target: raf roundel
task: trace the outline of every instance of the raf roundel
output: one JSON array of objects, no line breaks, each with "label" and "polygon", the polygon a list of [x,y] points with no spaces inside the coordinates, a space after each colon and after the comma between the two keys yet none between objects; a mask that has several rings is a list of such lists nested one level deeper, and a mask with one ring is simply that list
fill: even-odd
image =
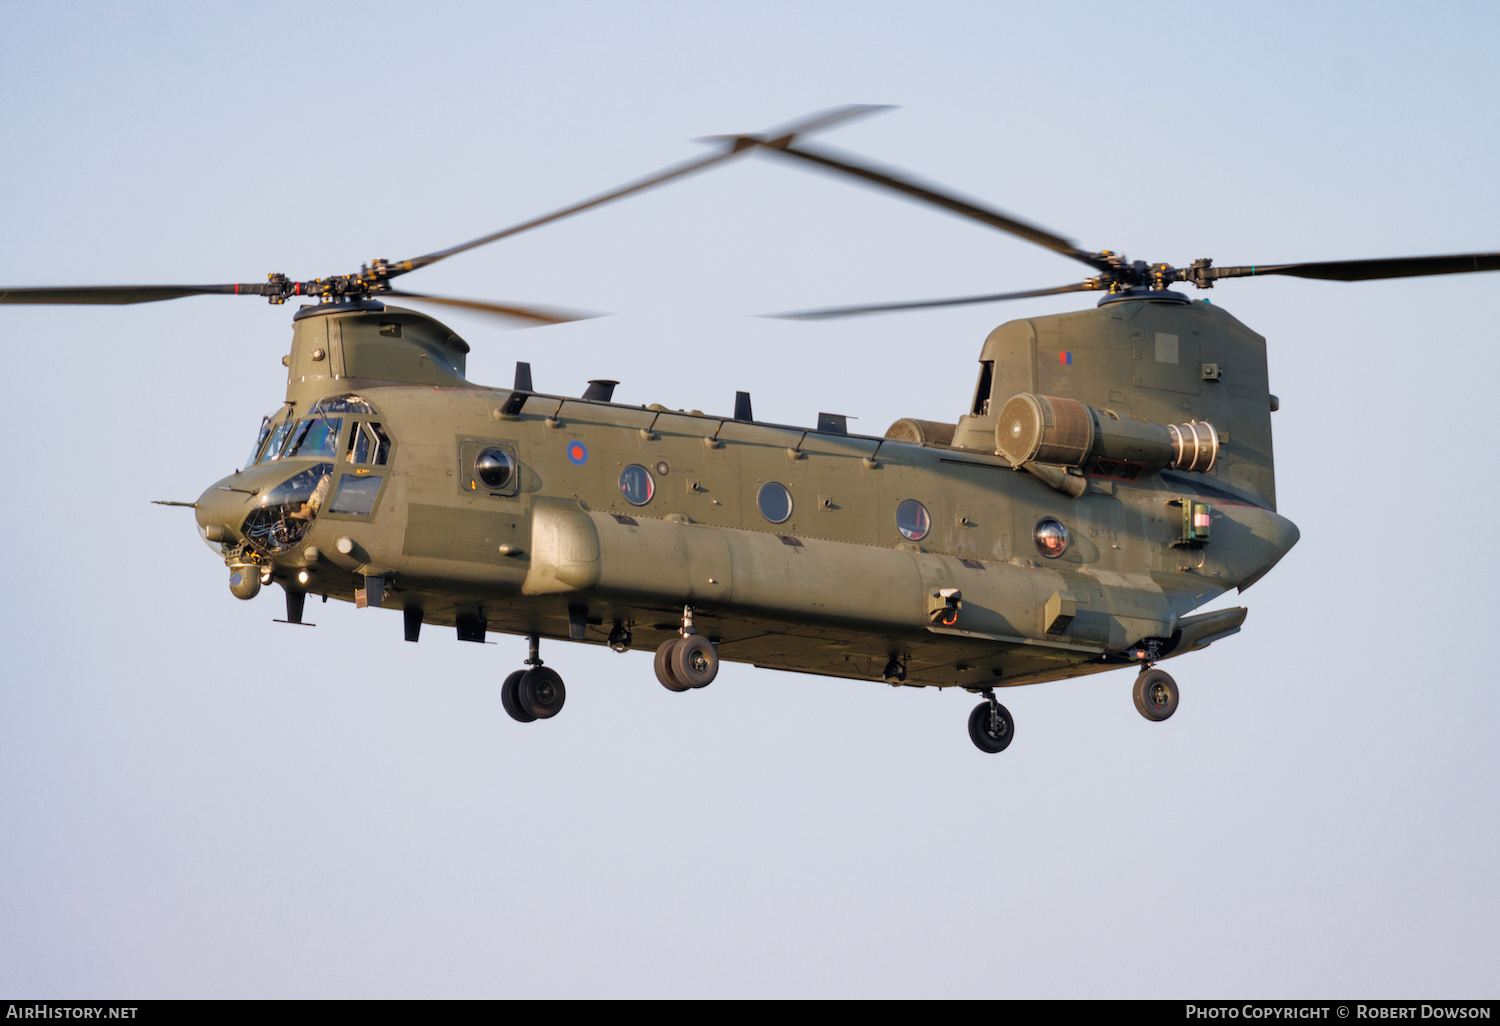
[{"label": "raf roundel", "polygon": [[587,462],[588,456],[588,452],[586,446],[580,441],[575,440],[568,443],[567,450],[567,455],[570,461],[576,465],[582,465]]}]

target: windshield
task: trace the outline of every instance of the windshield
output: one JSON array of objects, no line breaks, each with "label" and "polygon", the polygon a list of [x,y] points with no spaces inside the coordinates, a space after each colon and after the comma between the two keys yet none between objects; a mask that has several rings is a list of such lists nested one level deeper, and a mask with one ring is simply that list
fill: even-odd
[{"label": "windshield", "polygon": [[342,423],[342,418],[319,418],[303,419],[298,423],[285,453],[286,457],[298,456],[331,457],[335,456],[337,451],[337,443]]},{"label": "windshield", "polygon": [[[371,465],[385,465],[389,459],[392,442],[379,422],[368,421],[363,418],[374,412],[369,403],[359,396],[345,395],[317,400],[300,420],[285,407],[262,420],[255,446],[245,467],[293,457],[309,457],[333,460],[339,458],[341,437],[345,420],[352,421],[342,454],[343,462]],[[332,413],[355,414],[351,417],[327,415]]]}]

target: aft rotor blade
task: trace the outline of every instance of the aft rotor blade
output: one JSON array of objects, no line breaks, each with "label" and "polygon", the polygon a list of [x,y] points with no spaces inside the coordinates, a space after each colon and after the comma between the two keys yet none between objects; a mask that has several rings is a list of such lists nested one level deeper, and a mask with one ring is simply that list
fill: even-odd
[{"label": "aft rotor blade", "polygon": [[893,105],[855,104],[832,108],[814,113],[759,134],[724,135],[708,137],[699,141],[738,143],[742,149],[756,144],[779,148],[786,146],[799,136],[823,130],[852,119],[887,110],[895,109]]},{"label": "aft rotor blade", "polygon": [[[465,243],[409,260],[395,262],[389,267],[392,276],[421,268],[453,255],[511,236],[694,173],[730,159],[754,146],[759,137],[749,136],[719,137],[716,141],[726,144],[720,152],[680,163],[611,191],[582,202]],[[819,112],[776,129],[770,138],[789,140],[797,135],[827,128],[847,120],[886,108],[874,105],[852,105]]]},{"label": "aft rotor blade", "polygon": [[486,301],[434,296],[401,291],[389,290],[377,294],[379,298],[394,297],[454,307],[532,322],[528,326],[536,326],[563,323],[593,318],[601,315],[593,313],[552,308],[495,303]]},{"label": "aft rotor blade", "polygon": [[1386,258],[1345,261],[1330,261],[1290,264],[1208,268],[1207,275],[1212,278],[1246,277],[1270,275],[1284,275],[1323,280],[1353,281],[1500,270],[1500,253]]},{"label": "aft rotor blade", "polygon": [[1092,290],[1098,287],[1091,282],[1082,282],[1051,288],[1009,293],[894,303],[839,307],[773,315],[769,316],[785,319],[814,320],[928,308],[978,304],[1037,297]]},{"label": "aft rotor blade", "polygon": [[242,284],[155,286],[90,286],[0,289],[0,304],[54,304],[121,305],[161,301],[199,295],[224,294],[268,295],[279,292],[280,288],[262,283]]},{"label": "aft rotor blade", "polygon": [[800,159],[833,172],[850,175],[882,187],[888,188],[999,229],[1101,270],[1109,268],[1108,261],[1099,255],[1078,248],[1072,241],[1019,219],[946,192],[895,170],[857,162],[845,155],[788,145],[780,146],[755,140],[766,149]]}]

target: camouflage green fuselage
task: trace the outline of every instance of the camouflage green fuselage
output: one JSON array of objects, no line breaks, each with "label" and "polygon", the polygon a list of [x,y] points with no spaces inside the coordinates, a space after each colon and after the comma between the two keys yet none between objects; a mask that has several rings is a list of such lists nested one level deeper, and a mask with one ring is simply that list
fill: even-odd
[{"label": "camouflage green fuselage", "polygon": [[[698,626],[727,661],[879,681],[893,656],[905,666],[906,683],[982,687],[1057,679],[1119,666],[1131,646],[1155,638],[1163,656],[1192,650],[1239,628],[1244,609],[1187,617],[1193,609],[1264,574],[1296,540],[1296,528],[1274,512],[1272,500],[1207,475],[1151,471],[1130,482],[1088,474],[1082,494],[1073,498],[989,451],[808,430],[675,411],[479,387],[462,380],[462,342],[430,318],[391,309],[298,318],[287,399],[294,419],[320,397],[357,392],[376,412],[343,418],[337,455],[362,421],[379,421],[392,443],[386,463],[360,470],[375,501],[369,513],[340,512],[327,502],[294,547],[252,555],[285,588],[352,601],[368,577],[384,579],[384,607],[420,610],[426,624],[480,623],[489,631],[567,638],[603,643],[616,625],[630,632],[635,647],[655,647],[676,632],[685,603],[695,607]],[[318,459],[294,457],[253,465],[205,491],[197,513],[201,524],[222,524],[233,543],[257,497]],[[475,457],[490,448],[512,455],[519,469],[503,488],[491,489],[475,474]],[[1212,541],[1182,544],[1183,501],[1212,507]],[[375,372],[356,342],[389,347],[384,333],[399,319],[407,348]],[[1057,559],[1043,556],[1032,536],[1046,517],[1063,523],[1072,542]],[[756,499],[768,481],[783,485],[793,500],[789,517],[771,524]],[[923,503],[931,524],[918,541],[898,530],[896,506],[911,498]],[[651,497],[638,506],[621,486],[628,466],[649,473]]]}]

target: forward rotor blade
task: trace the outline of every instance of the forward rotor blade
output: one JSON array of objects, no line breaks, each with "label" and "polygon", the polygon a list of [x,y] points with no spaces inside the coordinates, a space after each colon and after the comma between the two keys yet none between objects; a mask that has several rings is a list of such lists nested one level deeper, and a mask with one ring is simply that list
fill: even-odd
[{"label": "forward rotor blade", "polygon": [[562,323],[594,318],[601,315],[593,313],[540,307],[527,307],[474,300],[434,296],[401,291],[389,290],[377,294],[378,298],[394,297],[459,308],[532,322],[529,327]]},{"label": "forward rotor blade", "polygon": [[[759,137],[747,136],[732,136],[711,140],[725,144],[720,152],[680,163],[611,191],[582,202],[462,244],[409,260],[394,263],[389,267],[391,276],[415,270],[451,256],[540,226],[694,173],[730,159],[751,148]],[[851,105],[819,112],[776,129],[771,137],[788,141],[797,135],[823,129],[850,119],[887,108],[875,105]]]},{"label": "forward rotor blade", "polygon": [[605,194],[471,241],[413,259],[393,263],[390,268],[391,276],[419,269],[451,256],[543,225],[706,168],[731,158],[743,149],[748,148],[748,144],[738,148],[731,147],[713,155],[684,162]]},{"label": "forward rotor blade", "polygon": [[840,307],[772,315],[768,316],[784,319],[815,320],[917,309],[978,304],[1037,297],[1092,290],[1097,288],[1091,281],[1050,288],[1009,293],[895,303]]},{"label": "forward rotor blade", "polygon": [[225,294],[268,295],[280,290],[262,283],[184,286],[90,286],[0,289],[0,304],[54,304],[121,305],[161,301],[198,295]]},{"label": "forward rotor blade", "polygon": [[1250,277],[1276,274],[1323,280],[1353,281],[1500,270],[1500,253],[1486,253],[1442,256],[1387,258],[1346,261],[1331,261],[1276,265],[1257,265],[1234,267],[1208,268],[1208,275],[1213,278]]},{"label": "forward rotor blade", "polygon": [[1080,249],[1072,241],[1012,216],[982,206],[975,202],[945,192],[895,170],[857,162],[845,155],[753,140],[764,148],[809,162],[826,170],[856,177],[878,186],[888,188],[999,229],[1101,270],[1109,268],[1107,260],[1097,254]]}]

